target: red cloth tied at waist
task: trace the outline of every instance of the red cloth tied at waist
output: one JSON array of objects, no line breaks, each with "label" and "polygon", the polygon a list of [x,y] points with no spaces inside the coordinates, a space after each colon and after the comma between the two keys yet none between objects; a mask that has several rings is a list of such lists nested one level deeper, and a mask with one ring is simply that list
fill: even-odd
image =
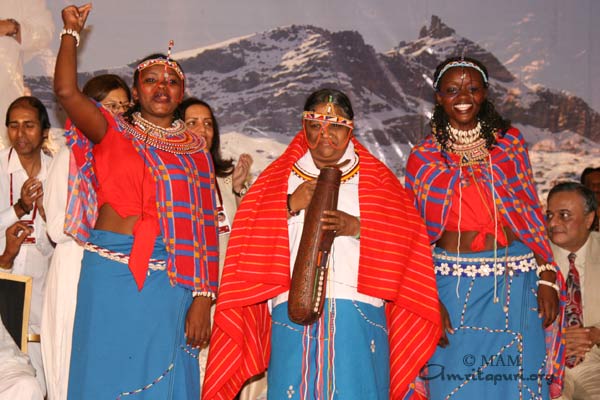
[{"label": "red cloth tied at waist", "polygon": [[505,247],[508,243],[506,235],[504,231],[500,213],[497,210],[494,218],[494,205],[489,190],[484,190],[483,185],[477,186],[477,183],[473,182],[471,184],[455,189],[452,196],[450,209],[448,213],[448,220],[446,224],[446,230],[459,232],[472,231],[478,232],[475,238],[471,244],[471,251],[480,251],[485,249],[485,241],[487,233],[493,235],[501,247]]}]

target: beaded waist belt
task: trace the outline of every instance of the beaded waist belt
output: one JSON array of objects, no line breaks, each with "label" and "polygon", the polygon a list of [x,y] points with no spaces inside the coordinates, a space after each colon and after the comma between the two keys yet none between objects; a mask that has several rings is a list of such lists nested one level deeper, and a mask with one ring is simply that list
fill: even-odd
[{"label": "beaded waist belt", "polygon": [[[123,264],[128,264],[129,260],[129,256],[122,253],[112,251],[88,242],[84,246],[85,250],[96,253],[100,256]],[[149,269],[154,270],[166,270],[166,262],[163,260],[150,259],[148,265]]]},{"label": "beaded waist belt", "polygon": [[500,257],[495,258],[491,257],[473,257],[475,258],[449,256],[444,254],[433,254],[436,275],[451,276],[486,277],[492,275],[503,275],[507,269],[509,275],[512,276],[515,271],[522,272],[537,271],[537,263],[532,252],[524,255]]}]

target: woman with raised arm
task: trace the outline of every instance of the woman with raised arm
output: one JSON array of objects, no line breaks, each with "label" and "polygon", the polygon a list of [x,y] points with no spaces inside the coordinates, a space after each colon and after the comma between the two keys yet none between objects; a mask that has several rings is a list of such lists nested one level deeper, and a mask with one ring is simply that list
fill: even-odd
[{"label": "woman with raised arm", "polygon": [[[434,73],[435,107],[431,121],[432,132],[411,151],[406,170],[406,185],[415,198],[415,203],[427,226],[430,241],[434,246],[434,264],[441,305],[443,330],[440,346],[421,375],[429,381],[430,399],[548,399],[550,388],[556,395],[560,390],[560,326],[555,321],[559,312],[559,282],[548,241],[523,135],[499,115],[488,98],[488,70],[477,60],[466,58],[451,58],[440,64]],[[547,350],[543,327],[548,328]]]},{"label": "woman with raised arm", "polygon": [[124,116],[115,118],[98,104],[89,100],[77,87],[76,47],[92,6],[88,4],[80,7],[68,6],[61,11],[64,24],[55,73],[55,94],[73,123],[83,135],[67,138],[80,170],[70,186],[67,222],[70,232],[85,244],[75,318],[68,394],[68,398],[117,398],[135,394],[137,398],[158,399],[199,398],[198,347],[208,342],[210,333],[210,306],[216,294],[218,259],[213,169],[204,140],[185,129],[185,124],[177,118],[176,110],[183,97],[185,77],[179,65],[168,56],[154,55],[143,60],[135,70],[132,92],[134,106]]},{"label": "woman with raised arm", "polygon": [[[65,223],[67,199],[69,183],[69,172],[72,153],[69,146],[62,146],[54,157],[49,168],[43,205],[46,212],[46,223],[48,236],[55,244],[46,283],[42,313],[41,334],[44,339],[41,343],[48,398],[52,400],[66,400],[67,393],[73,326],[76,305],[77,289],[83,253],[83,247],[69,235],[65,233]],[[128,109],[131,101],[130,89],[121,77],[111,74],[103,74],[94,77],[87,81],[82,90],[85,95],[98,102],[115,117]]]}]

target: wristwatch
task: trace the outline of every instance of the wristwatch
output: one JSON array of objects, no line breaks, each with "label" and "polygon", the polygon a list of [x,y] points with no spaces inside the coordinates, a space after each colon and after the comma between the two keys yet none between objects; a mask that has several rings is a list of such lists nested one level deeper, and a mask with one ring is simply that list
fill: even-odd
[{"label": "wristwatch", "polygon": [[233,194],[241,198],[247,193],[248,189],[246,186],[243,186],[239,192],[236,192],[233,188],[232,190]]}]

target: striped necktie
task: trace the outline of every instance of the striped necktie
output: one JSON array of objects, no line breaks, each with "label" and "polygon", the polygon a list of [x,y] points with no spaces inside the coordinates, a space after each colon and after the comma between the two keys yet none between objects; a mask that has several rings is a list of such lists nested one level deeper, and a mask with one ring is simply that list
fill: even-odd
[{"label": "striped necktie", "polygon": [[[583,321],[582,300],[580,278],[575,265],[576,254],[571,252],[568,256],[569,264],[569,271],[566,279],[567,301],[565,312],[567,324],[569,327],[578,325],[583,327]],[[575,365],[576,359],[575,355],[566,358],[566,365],[571,368]]]}]

